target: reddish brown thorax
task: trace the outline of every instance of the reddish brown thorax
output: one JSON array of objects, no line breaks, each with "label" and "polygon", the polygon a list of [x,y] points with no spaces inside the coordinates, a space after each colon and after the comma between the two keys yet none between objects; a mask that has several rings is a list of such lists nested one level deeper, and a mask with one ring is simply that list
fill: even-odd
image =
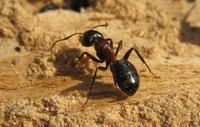
[{"label": "reddish brown thorax", "polygon": [[105,61],[112,62],[114,63],[116,60],[115,53],[114,53],[112,48],[111,46],[106,39],[100,38],[96,39],[95,38],[94,44],[96,52],[97,50],[97,55],[100,59],[104,59]]}]

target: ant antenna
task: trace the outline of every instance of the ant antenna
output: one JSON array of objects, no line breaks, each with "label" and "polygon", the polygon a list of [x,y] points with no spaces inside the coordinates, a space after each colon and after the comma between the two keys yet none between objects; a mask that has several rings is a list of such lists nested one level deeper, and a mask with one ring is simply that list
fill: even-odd
[{"label": "ant antenna", "polygon": [[58,40],[52,45],[51,50],[51,54],[52,52],[52,50],[56,43],[60,41],[66,40],[77,34],[82,34],[83,36],[83,33],[75,33],[63,39]]},{"label": "ant antenna", "polygon": [[103,24],[105,25],[98,25],[92,28],[91,30],[92,30],[98,27],[106,27],[107,29],[108,23]]}]

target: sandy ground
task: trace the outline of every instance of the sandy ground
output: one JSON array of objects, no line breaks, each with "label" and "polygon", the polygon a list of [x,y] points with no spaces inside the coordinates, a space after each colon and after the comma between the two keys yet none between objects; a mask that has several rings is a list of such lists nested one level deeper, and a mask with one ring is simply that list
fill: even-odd
[{"label": "sandy ground", "polygon": [[[103,127],[110,126],[114,127],[131,126],[178,126],[189,127],[200,126],[200,35],[200,0],[166,0],[162,1],[158,0],[142,0],[138,1],[128,0],[112,0],[90,1],[91,6],[86,9],[82,8],[80,13],[72,10],[60,9],[39,13],[39,10],[44,6],[45,1],[23,0],[5,0],[0,2],[0,100],[0,126],[22,126],[26,127],[37,126],[56,126],[75,127],[80,126],[85,127],[96,126]],[[134,52],[130,56],[129,61],[136,67],[141,80],[139,89],[135,95],[129,97],[120,91],[123,103],[126,109],[126,113],[116,92],[112,75],[109,68],[106,72],[98,71],[92,94],[87,105],[83,105],[87,98],[94,72],[96,67],[101,66],[105,66],[105,63],[98,64],[85,57],[74,68],[69,65],[74,63],[82,52],[86,51],[95,56],[96,53],[93,46],[89,47],[85,47],[81,45],[81,35],[76,35],[68,40],[57,43],[53,49],[52,55],[50,49],[54,42],[77,32],[83,33],[97,25],[105,24],[106,21],[110,25],[106,28],[102,27],[95,28],[107,38],[112,38],[115,51],[120,40],[123,40],[123,46],[118,55],[118,59],[122,59],[123,55],[132,47],[136,48],[141,54],[151,69],[151,71],[161,78],[155,78],[137,56]],[[56,1],[51,1],[60,7],[64,4],[62,0]]]}]

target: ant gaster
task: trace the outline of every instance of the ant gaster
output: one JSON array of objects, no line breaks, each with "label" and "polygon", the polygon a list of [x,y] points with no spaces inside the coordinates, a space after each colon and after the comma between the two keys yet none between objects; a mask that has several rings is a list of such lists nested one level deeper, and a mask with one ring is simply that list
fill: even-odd
[{"label": "ant gaster", "polygon": [[[51,50],[57,42],[64,40],[66,40],[73,36],[77,34],[83,34],[82,45],[88,47],[94,44],[94,45],[98,59],[87,52],[83,52],[78,58],[77,62],[72,66],[75,66],[78,62],[78,61],[82,59],[84,55],[85,55],[94,61],[98,63],[101,63],[106,62],[106,66],[104,67],[97,67],[95,72],[93,78],[89,94],[85,103],[86,105],[90,97],[95,80],[98,69],[99,70],[106,71],[110,64],[111,71],[113,74],[114,81],[115,85],[115,87],[119,96],[125,111],[126,111],[117,88],[117,83],[123,92],[130,96],[134,95],[139,87],[139,85],[140,79],[135,67],[128,61],[127,61],[132,51],[134,50],[140,59],[146,66],[151,74],[155,76],[156,77],[151,71],[149,67],[145,61],[136,49],[132,48],[130,48],[121,60],[116,60],[116,57],[120,48],[122,44],[122,41],[120,41],[117,48],[115,53],[114,54],[113,48],[113,44],[112,39],[108,38],[109,39],[104,39],[102,34],[100,32],[93,30],[94,28],[99,27],[106,27],[108,26],[107,22],[105,25],[99,25],[94,27],[90,30],[86,31],[84,34],[82,33],[75,33],[63,39],[56,41],[52,46]],[[110,43],[107,42],[111,41],[110,42]]]}]

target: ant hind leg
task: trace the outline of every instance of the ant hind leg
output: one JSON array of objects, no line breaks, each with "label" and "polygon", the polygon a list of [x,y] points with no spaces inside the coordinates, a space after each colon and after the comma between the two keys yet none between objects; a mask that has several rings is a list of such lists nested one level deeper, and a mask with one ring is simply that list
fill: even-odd
[{"label": "ant hind leg", "polygon": [[157,77],[151,70],[143,58],[139,53],[137,50],[132,47],[132,48],[128,50],[126,54],[124,55],[123,59],[127,60],[129,57],[132,51],[134,50],[135,52],[143,63],[145,64],[148,69],[150,73],[156,77]]}]

